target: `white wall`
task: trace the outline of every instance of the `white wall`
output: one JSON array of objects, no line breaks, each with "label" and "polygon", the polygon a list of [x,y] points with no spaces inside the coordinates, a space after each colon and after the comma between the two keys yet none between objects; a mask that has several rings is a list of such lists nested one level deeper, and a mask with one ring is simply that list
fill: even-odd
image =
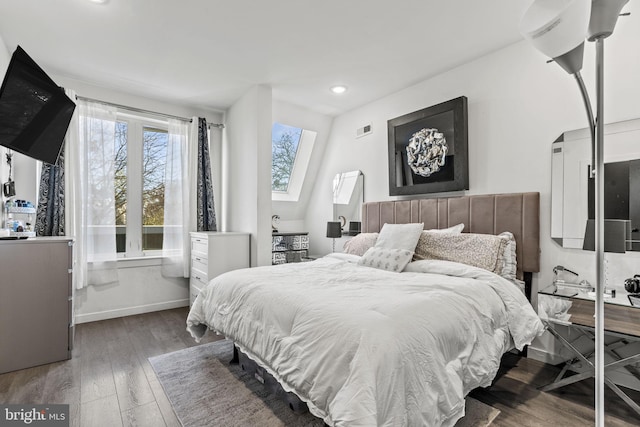
[{"label": "white wall", "polygon": [[0,35],[0,75],[3,77],[10,60],[10,52],[8,51],[4,41]]},{"label": "white wall", "polygon": [[[586,127],[586,115],[575,81],[555,64],[546,64],[546,59],[523,41],[405,89],[335,118],[322,166],[318,174],[306,218],[315,255],[331,252],[331,240],[324,237],[325,223],[332,215],[331,193],[327,191],[336,172],[361,169],[365,177],[365,201],[389,200],[387,146],[387,120],[463,95],[468,96],[469,158],[470,190],[465,194],[476,194],[535,191],[541,192],[541,272],[534,275],[534,288],[551,282],[553,265],[562,264],[594,282],[593,253],[560,248],[550,237],[551,143],[564,131]],[[632,52],[640,50],[640,26],[637,22],[640,11],[638,4],[629,3],[627,8],[632,17],[621,18],[615,33],[606,41],[605,98],[605,123],[640,117],[640,58]],[[594,92],[594,45],[590,42],[586,47],[584,76],[587,86]],[[373,134],[359,139],[355,139],[355,129],[368,123],[372,124]],[[638,254],[626,254],[625,257],[637,260]]]},{"label": "white wall", "polygon": [[[189,300],[188,279],[161,277],[159,259],[140,262],[120,261],[118,267],[119,284],[94,287],[93,285],[75,292],[76,319],[78,323],[147,312],[187,305]],[[119,92],[61,76],[51,75],[52,79],[61,86],[73,89],[81,96],[152,111],[184,117],[198,116],[207,118],[208,122],[217,123],[222,122],[222,113],[216,111],[177,105],[172,105],[150,99]],[[214,179],[220,179],[221,158],[213,154],[220,151],[221,141],[221,131],[214,128],[211,131],[211,140],[212,168],[214,172]]]},{"label": "white wall", "polygon": [[118,264],[118,283],[114,284],[98,286],[91,286],[75,291],[74,299],[75,313],[75,323],[81,323],[138,314],[179,307],[188,306],[189,300],[188,279],[162,277],[159,258],[134,262],[124,262]]},{"label": "white wall", "polygon": [[225,178],[223,185],[222,203],[225,214],[224,231],[242,231],[251,233],[251,266],[271,265],[271,138],[272,116],[272,92],[270,86],[258,85],[252,88],[229,109],[226,115],[223,136],[223,168],[222,173]]}]

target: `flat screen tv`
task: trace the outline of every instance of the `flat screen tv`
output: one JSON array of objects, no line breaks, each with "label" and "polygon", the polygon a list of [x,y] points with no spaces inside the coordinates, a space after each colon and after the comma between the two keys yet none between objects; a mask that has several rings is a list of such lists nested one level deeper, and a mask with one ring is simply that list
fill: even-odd
[{"label": "flat screen tv", "polygon": [[0,144],[15,151],[50,164],[56,163],[76,104],[64,94],[64,89],[58,86],[19,45],[12,56],[0,90]]}]

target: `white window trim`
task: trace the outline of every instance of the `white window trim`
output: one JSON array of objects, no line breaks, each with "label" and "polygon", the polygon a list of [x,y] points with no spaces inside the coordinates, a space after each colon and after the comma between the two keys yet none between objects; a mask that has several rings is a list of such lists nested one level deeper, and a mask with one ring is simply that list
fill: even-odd
[{"label": "white window trim", "polygon": [[298,201],[304,182],[314,145],[317,136],[317,132],[303,129],[299,141],[292,171],[289,181],[287,191],[272,191],[272,201],[287,201],[294,202]]},{"label": "white window trim", "polygon": [[[118,122],[127,122],[127,212],[126,235],[126,250],[117,254],[118,260],[137,260],[147,257],[158,257],[162,255],[162,250],[151,250],[143,251],[142,246],[142,178],[143,132],[145,127],[168,131],[168,122],[139,115],[118,112],[116,118]],[[137,141],[140,143],[130,144],[129,141]],[[139,194],[134,194],[136,188]],[[131,204],[130,201],[137,201]]]}]

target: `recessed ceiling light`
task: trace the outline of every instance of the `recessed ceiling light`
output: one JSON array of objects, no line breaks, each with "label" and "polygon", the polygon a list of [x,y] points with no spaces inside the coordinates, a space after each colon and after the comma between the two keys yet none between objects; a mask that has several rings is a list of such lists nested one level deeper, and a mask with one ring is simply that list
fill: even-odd
[{"label": "recessed ceiling light", "polygon": [[98,4],[103,4],[108,2],[108,0],[88,0],[91,2]]},{"label": "recessed ceiling light", "polygon": [[331,87],[331,91],[336,94],[341,94],[345,92],[346,92],[347,88],[346,86],[341,85],[338,85]]}]

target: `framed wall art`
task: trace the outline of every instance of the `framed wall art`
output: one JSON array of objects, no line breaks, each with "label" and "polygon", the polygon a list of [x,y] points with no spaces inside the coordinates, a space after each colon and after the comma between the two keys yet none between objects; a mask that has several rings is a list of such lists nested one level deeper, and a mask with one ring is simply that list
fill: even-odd
[{"label": "framed wall art", "polygon": [[469,190],[468,163],[467,97],[462,96],[388,121],[389,195],[408,195]]}]

